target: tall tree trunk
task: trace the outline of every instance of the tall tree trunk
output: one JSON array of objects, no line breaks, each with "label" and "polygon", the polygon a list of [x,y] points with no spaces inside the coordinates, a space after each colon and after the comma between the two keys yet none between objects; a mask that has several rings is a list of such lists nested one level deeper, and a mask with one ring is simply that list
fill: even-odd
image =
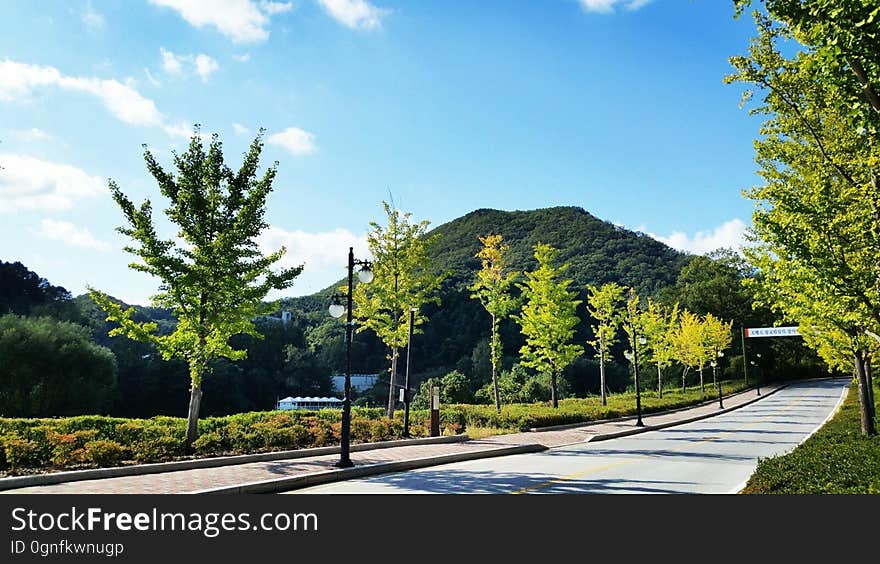
[{"label": "tall tree trunk", "polygon": [[870,416],[876,422],[876,408],[873,384],[873,380],[870,357],[865,357],[864,363],[869,400]]},{"label": "tall tree trunk", "polygon": [[398,358],[398,347],[392,347],[392,359],[389,386],[389,392],[388,403],[386,411],[387,417],[392,418],[395,410],[396,399],[395,396],[395,388],[397,368]]},{"label": "tall tree trunk", "polygon": [[658,377],[658,398],[662,398],[662,371],[660,366],[658,363],[657,367]]},{"label": "tall tree trunk", "polygon": [[188,452],[191,451],[193,442],[197,439],[197,425],[199,416],[200,404],[202,393],[201,385],[192,383],[191,386],[191,393],[188,410],[187,419],[187,429],[185,443],[185,448]]},{"label": "tall tree trunk", "polygon": [[500,413],[501,409],[501,405],[498,384],[498,379],[497,356],[500,356],[496,352],[497,338],[498,340],[497,333],[498,329],[496,316],[492,313],[492,346],[490,346],[490,351],[492,363],[492,376],[493,388],[496,411]]},{"label": "tall tree trunk", "polygon": [[854,360],[855,370],[858,382],[859,390],[861,431],[864,436],[873,436],[876,432],[873,417],[871,416],[870,399],[870,392],[868,388],[868,384],[863,355],[861,351],[854,352]]},{"label": "tall tree trunk", "polygon": [[552,405],[554,409],[558,407],[557,382],[557,375],[555,371],[551,373],[551,393]]},{"label": "tall tree trunk", "polygon": [[686,393],[686,376],[689,369],[689,367],[685,366],[682,372],[682,393]]},{"label": "tall tree trunk", "polygon": [[498,383],[498,373],[496,364],[493,361],[492,370],[493,388],[496,411],[500,413],[501,407],[500,397]]},{"label": "tall tree trunk", "polygon": [[700,384],[701,395],[704,395],[704,381],[703,372],[703,368],[702,364],[699,368]]},{"label": "tall tree trunk", "polygon": [[605,348],[600,336],[600,386],[601,402],[603,406],[607,405],[606,383],[605,362]]}]

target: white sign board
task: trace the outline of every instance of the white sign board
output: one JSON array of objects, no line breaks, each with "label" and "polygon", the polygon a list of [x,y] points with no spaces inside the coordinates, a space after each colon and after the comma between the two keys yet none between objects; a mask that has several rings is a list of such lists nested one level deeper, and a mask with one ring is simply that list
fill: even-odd
[{"label": "white sign board", "polygon": [[775,337],[800,336],[797,326],[792,326],[788,327],[777,327],[755,328],[745,328],[745,336],[748,338],[763,337]]}]

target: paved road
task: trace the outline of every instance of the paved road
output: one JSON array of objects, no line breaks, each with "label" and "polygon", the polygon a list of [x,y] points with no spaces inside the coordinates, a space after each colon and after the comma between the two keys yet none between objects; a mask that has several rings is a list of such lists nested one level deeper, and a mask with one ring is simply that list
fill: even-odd
[{"label": "paved road", "polygon": [[732,493],[739,490],[754,470],[758,458],[787,452],[801,442],[831,414],[849,383],[845,380],[825,380],[794,384],[760,401],[729,413],[681,426],[605,441],[565,446],[538,453],[460,463],[331,484],[289,493]]}]

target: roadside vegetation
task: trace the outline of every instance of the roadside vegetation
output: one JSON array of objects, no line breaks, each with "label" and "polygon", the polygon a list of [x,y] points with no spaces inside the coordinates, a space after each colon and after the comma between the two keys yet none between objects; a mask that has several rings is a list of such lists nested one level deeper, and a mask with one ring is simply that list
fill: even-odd
[{"label": "roadside vegetation", "polygon": [[[188,455],[185,446],[187,423],[186,418],[162,417],[135,419],[94,416],[54,418],[0,418],[0,474],[8,475],[170,461],[190,457],[206,457],[339,445],[341,426],[341,411],[328,409],[315,412],[286,411],[252,412],[220,417],[203,418],[199,422],[199,436],[193,445],[193,454]],[[599,396],[563,399],[555,410],[550,402],[504,405],[499,412],[493,405],[454,404],[441,409],[441,432],[448,435],[466,432],[475,438],[524,430],[529,428],[591,421],[634,414],[635,408],[634,392],[609,395],[604,407]],[[386,441],[403,438],[403,413],[398,411],[393,418],[385,417],[385,408],[354,408],[351,429],[353,443]],[[713,400],[715,396],[701,394],[697,387],[683,392],[678,389],[665,390],[662,399],[653,392],[642,392],[643,411],[647,413],[676,408]],[[417,408],[411,412],[410,434],[414,437],[428,436],[429,411]],[[744,389],[742,381],[723,383],[725,395]]]},{"label": "roadside vegetation", "polygon": [[[788,454],[760,460],[757,468],[742,493],[757,494],[771,493],[778,494],[880,494],[880,436],[863,436],[860,430],[860,410],[858,389],[854,386],[850,390],[839,412],[815,434]],[[875,397],[879,388],[875,387]]]}]

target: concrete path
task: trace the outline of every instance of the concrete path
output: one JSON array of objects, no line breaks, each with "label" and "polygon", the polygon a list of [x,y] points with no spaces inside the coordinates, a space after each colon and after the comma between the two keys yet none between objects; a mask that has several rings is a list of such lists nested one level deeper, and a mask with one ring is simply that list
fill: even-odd
[{"label": "concrete path", "polygon": [[833,413],[850,381],[838,379],[795,383],[760,401],[733,411],[695,422],[607,441],[581,443],[552,449],[541,453],[459,463],[320,486],[296,491],[291,493],[690,493],[735,493],[743,487],[756,466],[758,458],[787,452],[804,440]]},{"label": "concrete path", "polygon": [[[333,470],[338,454],[318,457],[260,462],[220,467],[184,470],[154,474],[100,479],[12,489],[0,493],[188,493],[216,488],[220,488]],[[351,456],[356,465],[379,465],[383,463],[468,452],[487,451],[515,445],[538,444],[551,448],[579,444],[606,436],[635,431],[634,419],[594,423],[567,429],[509,434],[458,443],[394,447],[362,452],[353,452]],[[716,401],[708,404],[671,413],[646,416],[643,421],[649,426],[673,424],[678,421],[717,414],[719,409]],[[756,400],[756,391],[750,390],[724,399],[725,409]],[[762,393],[770,400],[780,384],[762,387]]]}]

